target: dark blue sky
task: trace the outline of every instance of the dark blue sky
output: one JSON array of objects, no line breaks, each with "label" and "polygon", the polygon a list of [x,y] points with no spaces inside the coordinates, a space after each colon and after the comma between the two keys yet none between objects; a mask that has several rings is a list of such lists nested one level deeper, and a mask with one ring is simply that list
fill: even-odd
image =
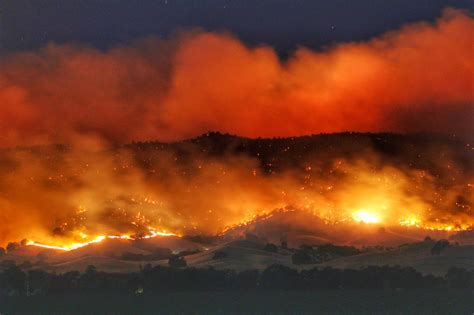
[{"label": "dark blue sky", "polygon": [[115,0],[0,0],[1,17],[0,22],[0,49],[2,53],[36,48],[50,41],[59,42],[69,42],[73,41],[87,43],[100,48],[105,48],[152,34],[165,36],[179,28],[201,27],[207,30],[229,30],[249,44],[267,43],[274,46],[283,53],[299,45],[317,48],[329,43],[337,41],[363,40],[388,30],[394,29],[405,23],[420,20],[434,20],[444,7],[472,8],[472,2],[467,0],[290,0]]}]

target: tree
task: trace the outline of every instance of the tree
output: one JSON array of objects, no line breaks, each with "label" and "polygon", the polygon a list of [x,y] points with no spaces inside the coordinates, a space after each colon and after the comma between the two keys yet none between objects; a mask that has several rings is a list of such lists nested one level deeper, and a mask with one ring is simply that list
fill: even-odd
[{"label": "tree", "polygon": [[[314,268],[309,270],[305,270],[301,271],[301,276],[304,281],[306,287],[313,289],[335,289],[341,287],[342,277],[342,271],[337,269],[327,267],[323,269]],[[361,274],[363,270],[355,272],[360,273],[362,277],[365,276]]]},{"label": "tree", "polygon": [[321,257],[326,257],[333,258],[343,256],[347,256],[356,255],[360,253],[360,250],[354,247],[350,246],[339,246],[335,245],[328,243],[330,244],[321,245],[316,248],[316,254]]},{"label": "tree", "polygon": [[90,265],[86,267],[85,273],[84,275],[92,277],[95,277],[96,276],[98,272],[96,267],[94,265]]},{"label": "tree", "polygon": [[276,253],[278,252],[278,247],[275,245],[271,243],[267,243],[264,247],[264,250],[269,252]]},{"label": "tree", "polygon": [[259,286],[259,282],[260,274],[259,270],[246,270],[239,272],[236,276],[236,284],[237,288],[242,289],[251,289],[256,288]]},{"label": "tree", "polygon": [[448,240],[443,239],[438,241],[437,241],[433,247],[432,247],[431,251],[431,255],[440,255],[441,251],[445,249],[445,248],[449,246],[449,244],[450,244]]},{"label": "tree", "polygon": [[448,270],[448,271],[446,275],[446,279],[448,283],[448,286],[452,288],[463,289],[469,288],[473,287],[474,283],[473,278],[473,274],[467,270],[462,268],[452,267]]},{"label": "tree", "polygon": [[227,257],[227,253],[223,251],[218,251],[214,252],[214,254],[212,258],[214,260],[218,260],[223,259]]},{"label": "tree", "polygon": [[100,275],[95,266],[91,265],[89,265],[86,269],[86,271],[81,275],[80,280],[81,286],[83,289],[92,290],[99,289],[100,287],[100,281],[101,283]]},{"label": "tree", "polygon": [[187,265],[187,263],[184,257],[176,255],[173,255],[169,258],[168,262],[169,266],[175,268],[179,268],[186,267]]},{"label": "tree", "polygon": [[15,242],[12,242],[8,243],[6,250],[7,248],[7,252],[11,252],[18,249],[19,248],[19,244]]},{"label": "tree", "polygon": [[27,295],[35,295],[40,294],[42,295],[47,293],[49,289],[51,275],[46,272],[47,271],[39,270],[30,270],[28,273],[27,281],[28,285],[27,290]]},{"label": "tree", "polygon": [[5,283],[6,287],[10,290],[10,294],[21,295],[25,292],[25,285],[26,275],[19,267],[15,265],[11,265],[4,271]]},{"label": "tree", "polygon": [[312,264],[317,262],[313,256],[310,250],[309,250],[305,248],[303,248],[296,250],[296,251],[292,256],[292,263],[295,264]]},{"label": "tree", "polygon": [[300,278],[298,272],[294,269],[289,268],[289,267],[277,264],[274,264],[265,269],[262,273],[261,278],[262,286],[265,288],[269,288],[273,289],[277,288],[282,289],[293,289],[299,287]]},{"label": "tree", "polygon": [[49,289],[51,293],[73,292],[79,288],[80,273],[77,271],[72,271],[56,276],[52,276],[50,280],[51,282]]}]

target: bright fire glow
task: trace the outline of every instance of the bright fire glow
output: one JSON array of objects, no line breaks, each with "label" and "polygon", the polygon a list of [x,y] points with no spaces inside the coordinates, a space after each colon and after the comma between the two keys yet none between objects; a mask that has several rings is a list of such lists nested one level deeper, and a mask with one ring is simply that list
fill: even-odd
[{"label": "bright fire glow", "polygon": [[[90,241],[85,242],[81,243],[75,243],[67,245],[59,246],[43,244],[38,242],[30,241],[26,244],[29,246],[41,247],[42,248],[66,251],[74,250],[92,244],[101,242],[107,239],[115,239],[134,240],[139,238],[127,235],[110,235],[108,236],[100,236],[96,237]],[[140,237],[140,239],[148,239],[161,236],[161,237],[176,236],[180,236],[176,234],[164,231],[158,231],[152,227],[148,227],[149,233],[150,234]],[[87,238],[87,235],[81,233],[83,238]]]},{"label": "bright fire glow", "polygon": [[371,224],[380,223],[381,220],[380,219],[376,214],[368,212],[365,210],[362,210],[358,211],[353,214],[353,219],[358,222],[362,222],[364,223]]},{"label": "bright fire glow", "polygon": [[[181,237],[182,235],[162,230],[159,231],[152,227],[147,227],[148,231],[146,235],[137,236],[133,235],[111,235],[91,236],[81,232],[78,233],[79,237],[85,241],[67,244],[55,245],[51,245],[34,241],[28,241],[26,245],[55,250],[65,251],[69,251],[77,249],[109,239],[135,240],[140,239],[149,239],[157,237],[167,237],[174,236]],[[402,226],[419,228],[427,230],[438,231],[454,231],[467,230],[473,227],[468,224],[456,226],[448,224],[424,224],[418,217],[410,216],[405,219],[398,221],[398,225]],[[369,211],[365,209],[362,209],[352,213],[352,221],[367,224],[377,224],[382,222],[381,216],[373,211]],[[255,216],[242,222],[225,228],[220,235],[230,230],[248,225],[262,220],[270,219],[274,214],[296,210],[284,209],[258,216]],[[339,221],[328,221],[326,222],[336,224],[339,222],[344,222],[344,219]]]},{"label": "bright fire glow", "polygon": [[413,226],[420,227],[421,222],[418,218],[412,217],[410,217],[404,220],[399,221],[399,224],[403,226]]},{"label": "bright fire glow", "polygon": [[[68,45],[49,45],[37,52],[14,54],[1,61],[0,90],[0,246],[26,239],[34,240],[23,244],[60,250],[72,250],[109,239],[138,239],[173,235],[162,228],[181,235],[216,235],[266,216],[276,209],[292,208],[312,213],[324,222],[360,225],[369,224],[452,232],[474,228],[473,199],[474,176],[469,162],[474,147],[461,139],[470,139],[473,67],[471,34],[474,29],[474,19],[467,13],[450,9],[435,23],[416,24],[366,42],[340,43],[322,51],[299,48],[283,61],[270,46],[252,47],[225,33],[192,32],[166,43],[159,40],[104,51]],[[297,140],[294,136],[343,131],[435,132],[442,134],[449,131],[449,137],[414,136],[342,134]],[[188,141],[176,142],[213,130],[239,135],[227,138],[213,133]],[[309,229],[311,223],[296,213],[294,223]],[[274,140],[244,140],[241,136],[253,138],[268,137]],[[122,145],[136,140],[147,141]]]}]

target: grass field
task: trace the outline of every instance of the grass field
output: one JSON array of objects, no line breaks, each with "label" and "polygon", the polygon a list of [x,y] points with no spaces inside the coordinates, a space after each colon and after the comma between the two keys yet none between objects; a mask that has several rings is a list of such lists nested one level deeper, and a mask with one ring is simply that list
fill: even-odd
[{"label": "grass field", "polygon": [[353,290],[327,290],[323,291],[230,291],[204,292],[172,292],[138,296],[103,295],[85,296],[15,297],[0,301],[0,311],[1,315],[20,314],[165,314],[474,314],[474,296],[473,291],[440,290],[375,291]]}]

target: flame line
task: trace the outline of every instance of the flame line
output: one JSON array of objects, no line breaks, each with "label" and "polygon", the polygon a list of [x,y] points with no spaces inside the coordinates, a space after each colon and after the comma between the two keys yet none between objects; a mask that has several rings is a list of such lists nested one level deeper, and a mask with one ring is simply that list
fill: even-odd
[{"label": "flame line", "polygon": [[92,240],[87,242],[82,243],[78,243],[68,246],[60,246],[50,245],[39,243],[34,241],[30,241],[25,245],[39,247],[49,249],[65,251],[69,251],[81,248],[91,244],[99,243],[107,239],[119,239],[132,240],[145,239],[149,239],[157,237],[166,237],[175,236],[180,237],[180,235],[174,233],[166,232],[161,232],[157,231],[152,228],[149,228],[150,234],[137,238],[127,235],[119,235],[99,236]]}]

